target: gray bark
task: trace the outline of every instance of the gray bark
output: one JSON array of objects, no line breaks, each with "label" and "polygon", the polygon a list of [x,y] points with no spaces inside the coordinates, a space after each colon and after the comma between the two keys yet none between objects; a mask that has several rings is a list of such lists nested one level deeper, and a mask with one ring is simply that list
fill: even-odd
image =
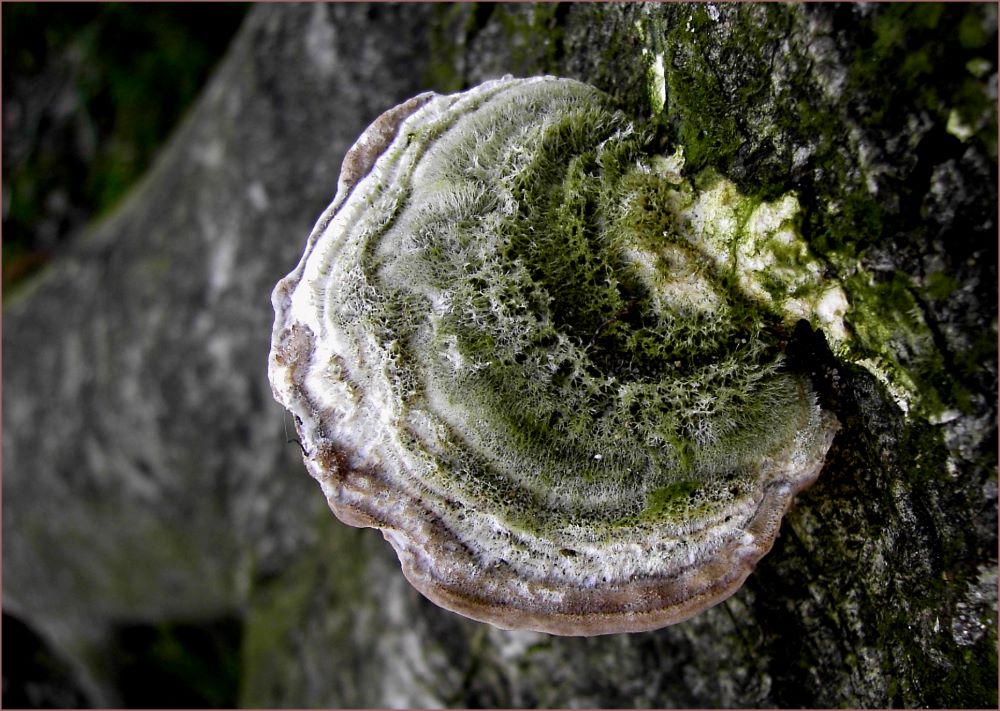
[{"label": "gray bark", "polygon": [[[68,252],[4,306],[3,459],[4,606],[70,659],[95,704],[122,703],[113,683],[111,636],[117,625],[239,616],[243,626],[241,704],[259,706],[996,706],[996,143],[947,133],[951,97],[892,84],[896,64],[868,84],[857,63],[866,38],[888,37],[880,8],[860,6],[757,7],[595,6],[274,5],[255,8],[198,104],[143,182],[113,215],[88,229]],[[803,336],[797,357],[812,369],[822,398],[844,424],[818,483],[798,499],[775,547],[736,596],[684,623],[651,633],[582,639],[500,631],[437,608],[408,587],[389,547],[376,531],[351,529],[334,520],[284,432],[284,412],[272,400],[265,373],[271,326],[270,289],[296,262],[313,222],[334,195],[341,158],[360,131],[382,111],[425,89],[454,90],[506,73],[570,75],[609,92],[637,117],[650,119],[666,141],[688,140],[689,167],[713,167],[745,190],[798,191],[813,247],[845,278],[844,253],[884,280],[898,279],[927,326],[927,340],[894,350],[926,396],[957,415],[903,414],[887,390],[865,368],[833,357],[820,338]],[[928,21],[903,24],[902,58],[922,56],[933,65],[921,77],[931,88],[958,45],[951,37],[920,45]],[[996,55],[995,7],[969,6],[938,18],[939,28],[979,28],[988,39],[964,42],[993,62]],[[861,190],[879,215],[879,229],[854,228],[835,238],[821,215],[832,200],[849,206]],[[657,52],[664,56],[668,104],[658,113],[648,97],[648,65]],[[982,82],[996,94],[995,65]],[[902,326],[887,337],[909,343]]]}]

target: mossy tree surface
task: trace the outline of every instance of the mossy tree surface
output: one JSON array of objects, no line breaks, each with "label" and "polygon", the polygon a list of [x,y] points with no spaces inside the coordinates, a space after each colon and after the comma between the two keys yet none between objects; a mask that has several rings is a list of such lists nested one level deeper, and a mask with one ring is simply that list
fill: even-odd
[{"label": "mossy tree surface", "polygon": [[[242,616],[241,704],[252,706],[670,707],[861,706],[996,707],[996,672],[996,8],[985,4],[682,5],[678,4],[375,4],[255,6],[210,86],[149,176],[125,204],[4,306],[4,605],[89,674],[88,694],[104,705],[116,705],[105,644],[114,625]],[[613,97],[616,108],[652,134],[648,148],[668,159],[683,145],[682,181],[735,215],[778,214],[805,252],[770,250],[774,260],[809,265],[810,288],[838,285],[848,303],[839,337],[803,294],[810,330],[785,321],[768,333],[789,369],[806,378],[842,426],[817,483],[798,497],[772,550],[735,596],[685,622],[656,632],[582,639],[500,631],[441,610],[409,588],[379,534],[341,526],[323,509],[262,373],[273,315],[265,296],[297,260],[310,226],[331,198],[343,154],[364,127],[384,110],[426,89],[455,92],[510,72],[520,77],[546,73],[583,80]],[[649,499],[654,511],[690,494],[682,477]],[[777,299],[783,284],[763,279],[747,285]]]},{"label": "mossy tree surface", "polygon": [[[801,206],[796,226],[829,279],[845,288],[847,337],[829,340],[833,352],[807,338],[789,347],[788,357],[809,373],[845,426],[819,484],[802,496],[774,552],[748,583],[745,600],[751,607],[737,645],[772,684],[765,688],[743,679],[733,696],[702,697],[708,703],[803,705],[992,705],[996,703],[995,509],[996,286],[995,6],[926,5],[795,7],[671,6],[571,7],[550,18],[546,8],[503,6],[467,14],[456,88],[471,85],[498,67],[516,74],[551,73],[583,79],[610,93],[633,115],[646,118],[665,148],[684,146],[687,176],[711,169],[735,183],[751,200],[773,200],[793,191]],[[573,653],[558,640],[545,648],[556,657]]]},{"label": "mossy tree surface", "polygon": [[[514,660],[500,651],[513,642],[500,634],[467,632],[476,652],[460,688],[446,695],[449,703],[511,705],[896,705],[989,706],[996,703],[996,475],[995,440],[996,357],[995,113],[990,86],[995,83],[995,7],[947,5],[878,6],[452,6],[439,11],[431,65],[432,86],[454,92],[503,73],[568,75],[591,83],[614,97],[618,107],[646,126],[666,157],[677,146],[684,148],[684,174],[700,192],[720,178],[733,183],[742,211],[794,196],[793,228],[811,255],[799,265],[819,268],[818,286],[842,287],[848,304],[840,335],[824,323],[826,339],[784,327],[789,366],[808,376],[844,425],[819,483],[800,497],[771,555],[731,601],[676,628],[614,640],[531,639]],[[687,495],[692,485],[680,479],[649,498],[651,510]],[[956,84],[955,66],[966,68]],[[775,298],[775,284],[762,285]]]}]

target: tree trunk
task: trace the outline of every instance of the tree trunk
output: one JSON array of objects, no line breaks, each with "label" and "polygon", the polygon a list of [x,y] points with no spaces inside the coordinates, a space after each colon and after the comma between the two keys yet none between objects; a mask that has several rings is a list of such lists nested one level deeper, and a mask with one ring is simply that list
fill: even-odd
[{"label": "tree trunk", "polygon": [[[4,605],[70,661],[94,704],[128,704],[120,663],[123,629],[237,619],[240,696],[221,702],[257,706],[726,706],[997,706],[996,5],[380,5],[256,6],[199,102],[145,179],[113,215],[86,230],[72,249],[5,305],[3,337]],[[352,529],[336,522],[285,433],[291,422],[272,398],[265,371],[271,326],[270,290],[297,261],[313,222],[334,196],[342,155],[378,114],[423,90],[456,91],[504,74],[567,76],[594,84],[649,129],[666,154],[683,145],[686,176],[721,174],[754,200],[794,194],[801,208],[797,230],[850,302],[844,343],[802,331],[788,358],[811,372],[822,402],[842,423],[819,480],[792,506],[773,549],[733,598],[682,623],[655,632],[576,639],[498,630],[437,608],[411,589],[378,531]]]}]

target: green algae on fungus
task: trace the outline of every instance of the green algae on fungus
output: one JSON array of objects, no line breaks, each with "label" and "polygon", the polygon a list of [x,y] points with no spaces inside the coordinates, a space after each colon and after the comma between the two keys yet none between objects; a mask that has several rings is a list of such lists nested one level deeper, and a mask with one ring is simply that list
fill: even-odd
[{"label": "green algae on fungus", "polygon": [[699,193],[677,173],[683,158],[647,155],[645,136],[598,91],[577,81],[542,77],[495,80],[454,96],[423,94],[389,111],[368,128],[346,157],[337,195],[310,236],[303,258],[272,294],[276,313],[269,371],[275,397],[294,414],[308,468],[341,521],[382,529],[413,586],[442,607],[501,627],[580,635],[649,630],[685,619],[733,594],[771,545],[793,496],[817,477],[837,426],[834,416],[820,409],[807,381],[784,368],[774,326],[823,313],[823,290],[768,274],[805,257],[785,229],[792,205],[745,205],[722,180]]}]

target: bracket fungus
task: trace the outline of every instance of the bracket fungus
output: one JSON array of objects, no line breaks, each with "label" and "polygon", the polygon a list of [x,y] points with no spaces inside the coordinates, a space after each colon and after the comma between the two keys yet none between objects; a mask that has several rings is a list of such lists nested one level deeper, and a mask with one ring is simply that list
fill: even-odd
[{"label": "bracket fungus", "polygon": [[837,428],[836,418],[820,408],[807,380],[785,368],[778,339],[782,318],[773,304],[742,285],[738,259],[709,254],[707,242],[685,237],[684,181],[664,157],[649,156],[648,139],[596,89],[570,79],[506,77],[454,95],[422,94],[385,113],[366,130],[345,158],[337,195],[312,232],[301,261],[272,293],[276,316],[268,371],[275,396],[294,416],[309,473],[318,480],[335,514],[348,525],[378,527],[397,552],[405,576],[423,594],[445,608],[503,628],[581,635],[650,630],[685,619],[731,595],[772,545],[793,496],[816,479]]}]

